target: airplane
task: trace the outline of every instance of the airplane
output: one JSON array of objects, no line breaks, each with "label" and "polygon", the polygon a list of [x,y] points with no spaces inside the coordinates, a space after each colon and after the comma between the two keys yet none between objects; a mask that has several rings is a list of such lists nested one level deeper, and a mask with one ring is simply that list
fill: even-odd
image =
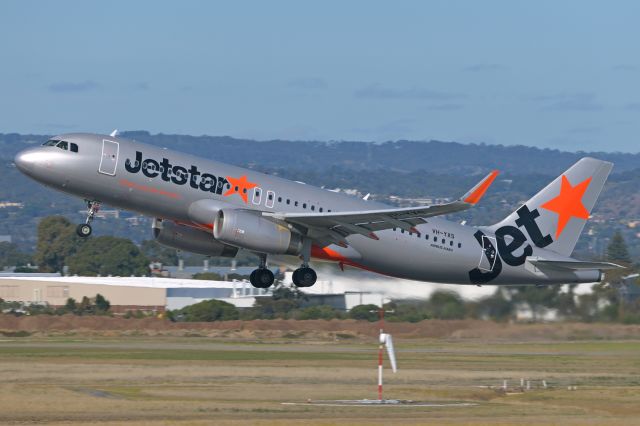
[{"label": "airplane", "polygon": [[489,284],[536,285],[600,282],[605,270],[620,267],[612,263],[575,260],[571,254],[612,168],[613,163],[591,158],[582,158],[506,218],[494,225],[474,227],[446,220],[441,216],[469,209],[479,202],[499,173],[494,170],[456,201],[439,204],[401,208],[316,187],[247,169],[122,138],[115,131],[110,135],[79,133],[57,135],[41,145],[18,152],[14,161],[17,168],[31,178],[49,187],[85,199],[88,207],[86,221],[77,226],[77,234],[87,238],[92,232],[91,222],[102,203],[153,217],[153,233],[159,243],[175,248],[211,256],[234,257],[241,248],[259,255],[259,265],[250,275],[251,284],[258,288],[269,288],[274,282],[274,274],[267,268],[267,257],[292,260],[301,266],[293,271],[292,282],[299,287],[311,287],[318,277],[310,262],[323,261],[359,268],[394,277],[428,282],[481,285]]}]

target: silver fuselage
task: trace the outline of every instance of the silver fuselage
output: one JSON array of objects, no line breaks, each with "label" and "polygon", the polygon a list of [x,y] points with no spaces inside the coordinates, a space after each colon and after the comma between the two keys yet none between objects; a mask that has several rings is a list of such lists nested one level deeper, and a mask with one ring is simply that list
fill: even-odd
[{"label": "silver fuselage", "polygon": [[[273,212],[337,212],[389,208],[384,204],[319,188],[251,170],[118,137],[90,134],[69,134],[56,137],[79,145],[78,153],[51,146],[43,146],[26,150],[16,155],[16,165],[24,173],[44,185],[87,200],[97,200],[119,208],[200,228],[204,233],[213,226],[214,218],[195,210],[197,206],[210,201],[237,208]],[[348,248],[335,245],[314,248],[313,255],[318,260],[333,261],[395,277],[422,281],[464,284],[546,284],[592,282],[600,280],[599,270],[563,271],[541,271],[527,263],[512,266],[501,260],[501,252],[493,262],[487,257],[487,245],[496,246],[494,233],[489,228],[466,226],[439,218],[429,218],[427,223],[416,226],[418,234],[392,229],[377,232],[378,241],[359,235],[347,236]],[[239,188],[238,192],[228,193],[232,185],[226,177],[242,178],[259,185],[244,192]],[[569,259],[551,251],[542,249],[527,241],[535,256],[560,260]]]}]

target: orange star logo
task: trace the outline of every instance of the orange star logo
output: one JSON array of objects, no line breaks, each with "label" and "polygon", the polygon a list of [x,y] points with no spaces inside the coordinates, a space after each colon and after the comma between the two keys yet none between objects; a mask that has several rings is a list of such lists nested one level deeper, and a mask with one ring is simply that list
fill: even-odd
[{"label": "orange star logo", "polygon": [[243,200],[245,204],[248,203],[248,190],[249,190],[257,186],[257,184],[248,181],[246,175],[244,175],[239,178],[233,178],[229,176],[225,177],[231,186],[223,195],[228,196],[238,193]]},{"label": "orange star logo", "polygon": [[556,239],[560,236],[563,230],[572,217],[588,220],[589,212],[584,206],[582,202],[582,198],[591,181],[591,177],[576,185],[572,186],[566,176],[562,175],[561,187],[559,195],[543,204],[541,207],[554,212],[558,214],[558,224],[556,232]]}]

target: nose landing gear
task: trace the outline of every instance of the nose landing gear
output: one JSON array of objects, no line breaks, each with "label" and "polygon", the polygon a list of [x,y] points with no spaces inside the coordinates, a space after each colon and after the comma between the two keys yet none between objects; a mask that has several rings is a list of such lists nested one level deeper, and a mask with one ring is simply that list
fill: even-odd
[{"label": "nose landing gear", "polygon": [[99,211],[100,207],[100,202],[96,201],[87,201],[88,210],[87,213],[87,218],[84,224],[79,224],[76,228],[76,232],[79,237],[85,238],[91,235],[92,231],[91,223],[94,218],[95,214]]}]

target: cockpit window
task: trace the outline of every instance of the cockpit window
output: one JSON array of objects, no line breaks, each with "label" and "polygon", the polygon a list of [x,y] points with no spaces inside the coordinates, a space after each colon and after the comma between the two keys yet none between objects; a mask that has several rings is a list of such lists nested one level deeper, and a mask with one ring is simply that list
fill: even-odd
[{"label": "cockpit window", "polygon": [[62,140],[55,139],[51,139],[44,143],[42,146],[54,146],[64,150],[69,150],[72,152],[77,153],[78,151],[78,145],[75,143],[69,142]]}]

